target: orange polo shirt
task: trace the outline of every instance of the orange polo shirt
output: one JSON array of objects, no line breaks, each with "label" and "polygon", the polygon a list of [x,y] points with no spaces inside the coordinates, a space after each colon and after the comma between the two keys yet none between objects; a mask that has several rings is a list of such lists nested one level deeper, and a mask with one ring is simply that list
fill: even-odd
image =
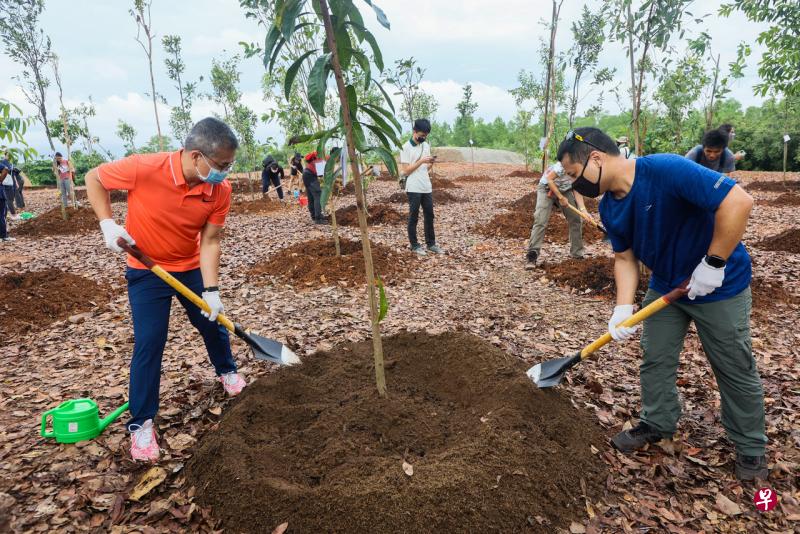
[{"label": "orange polo shirt", "polygon": [[[166,270],[181,272],[199,268],[200,233],[206,223],[223,226],[230,207],[232,187],[226,179],[220,184],[201,183],[189,189],[182,172],[181,159],[182,150],[169,153],[139,154],[101,165],[98,169],[99,180],[106,190],[128,190],[128,208],[126,228],[140,249]],[[131,268],[146,269],[144,265],[129,255],[127,262]]]}]

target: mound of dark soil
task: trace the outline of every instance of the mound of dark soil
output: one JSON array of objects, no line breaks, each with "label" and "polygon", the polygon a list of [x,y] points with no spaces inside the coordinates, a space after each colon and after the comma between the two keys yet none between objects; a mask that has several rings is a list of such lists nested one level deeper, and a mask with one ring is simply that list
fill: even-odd
[{"label": "mound of dark soil", "polygon": [[771,200],[764,201],[763,203],[770,206],[800,206],[800,194],[797,192],[785,192],[780,195],[776,198]]},{"label": "mound of dark soil", "polygon": [[490,182],[493,180],[491,177],[484,175],[479,175],[475,176],[471,175],[462,176],[458,177],[453,181],[460,183],[477,183]]},{"label": "mound of dark soil", "polygon": [[542,174],[541,172],[535,171],[516,170],[507,174],[506,177],[514,177],[535,178],[540,178]]},{"label": "mound of dark soil", "polygon": [[263,198],[259,198],[254,200],[234,200],[231,204],[231,212],[235,214],[263,214],[286,210],[290,207],[282,203],[278,200]]},{"label": "mound of dark soil", "polygon": [[99,223],[95,214],[90,207],[72,208],[66,208],[68,218],[65,222],[62,216],[61,207],[52,209],[22,223],[13,231],[14,235],[36,237],[56,235],[64,235],[79,234],[94,231],[100,232]]},{"label": "mound of dark soil", "polygon": [[745,189],[754,190],[775,192],[796,191],[800,191],[800,180],[787,180],[785,185],[782,181],[757,181],[744,185]]},{"label": "mound of dark soil", "polygon": [[[299,287],[312,287],[339,284],[350,286],[366,284],[364,260],[361,242],[340,237],[341,256],[336,256],[333,239],[329,237],[298,243],[283,249],[253,267],[250,272],[251,275],[269,275],[283,282]],[[375,273],[380,276],[385,285],[390,285],[399,280],[417,263],[412,255],[400,253],[381,244],[372,243],[372,253]]]},{"label": "mound of dark soil", "polygon": [[[513,239],[529,239],[533,223],[533,207],[529,210],[518,209],[497,214],[486,224],[476,226],[473,230],[488,237],[497,237]],[[567,221],[558,210],[552,209],[545,232],[545,241],[553,243],[567,243],[569,239],[569,233]],[[584,242],[595,242],[603,239],[603,232],[584,222],[583,227],[583,236]]]},{"label": "mound of dark soil", "polygon": [[[616,292],[613,271],[614,259],[606,257],[593,257],[595,258],[577,259],[571,258],[560,263],[542,265],[547,277],[563,287],[568,287],[582,294],[597,295],[607,298],[615,298]],[[637,293],[637,299],[641,300],[649,285],[649,275],[640,274],[640,281]]]},{"label": "mound of dark soil", "polygon": [[[114,190],[110,192],[110,198],[112,203],[127,202],[127,191],[121,190]],[[76,200],[81,201],[88,200],[88,195],[85,189],[75,191]]]},{"label": "mound of dark soil", "polygon": [[379,175],[377,179],[379,181],[392,181],[396,182],[397,181],[397,177],[393,175],[386,171],[382,171]]},{"label": "mound of dark soil", "polygon": [[8,274],[0,277],[0,332],[4,341],[8,336],[44,327],[56,321],[65,319],[71,316],[90,311],[108,302],[110,289],[80,276],[55,269],[49,269],[42,271]]},{"label": "mound of dark soil", "polygon": [[755,244],[755,246],[764,250],[775,251],[782,251],[794,253],[800,253],[800,229],[790,229],[776,235],[766,238]]},{"label": "mound of dark soil", "polygon": [[261,191],[262,183],[260,178],[250,179],[241,178],[234,180],[230,180],[232,188],[232,193],[237,194],[242,194],[257,193]]},{"label": "mound of dark soil", "polygon": [[[434,205],[463,202],[465,200],[446,191],[439,189],[433,189],[433,197]],[[404,191],[399,191],[387,198],[386,201],[392,203],[408,203],[407,195]]]},{"label": "mound of dark soil", "polygon": [[[386,204],[375,204],[368,207],[369,216],[368,217],[368,224],[372,225],[389,224],[396,224],[405,222],[407,216],[400,214],[397,210]],[[349,206],[336,210],[336,221],[338,225],[349,226],[358,226],[357,209],[354,204]]]},{"label": "mound of dark soil", "polygon": [[267,533],[286,521],[290,532],[314,533],[529,532],[549,533],[568,528],[571,521],[585,516],[583,495],[596,500],[602,490],[605,466],[589,446],[605,449],[603,436],[590,415],[578,409],[559,391],[538,389],[526,378],[526,364],[472,335],[451,332],[436,336],[422,333],[403,333],[383,339],[389,397],[379,397],[374,380],[372,341],[342,345],[304,358],[303,364],[262,377],[248,387],[223,416],[217,429],[203,436],[187,466],[188,481],[197,489],[197,498],[232,532]]},{"label": "mound of dark soil", "polygon": [[432,177],[431,180],[432,187],[434,190],[449,189],[461,189],[461,187],[452,180],[440,177]]},{"label": "mound of dark soil", "polygon": [[788,292],[781,282],[777,281],[768,281],[760,277],[754,277],[751,282],[752,300],[752,313],[756,318],[767,319],[773,317],[777,309],[787,305],[794,306],[800,303],[800,298]]}]

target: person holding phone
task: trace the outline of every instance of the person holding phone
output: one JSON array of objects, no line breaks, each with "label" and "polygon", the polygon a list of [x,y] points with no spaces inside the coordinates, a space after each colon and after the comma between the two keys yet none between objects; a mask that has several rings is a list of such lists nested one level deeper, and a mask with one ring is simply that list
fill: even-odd
[{"label": "person holding phone", "polygon": [[[430,120],[422,118],[414,121],[412,137],[403,146],[400,154],[401,174],[406,177],[405,186],[409,204],[408,235],[412,252],[420,256],[425,256],[429,252],[436,254],[445,253],[436,243],[434,227],[434,212],[431,180],[429,174],[429,170],[436,161],[436,157],[431,155],[430,144],[426,142],[431,130]],[[420,207],[422,208],[424,220],[424,231],[427,250],[418,242],[417,229]]]}]

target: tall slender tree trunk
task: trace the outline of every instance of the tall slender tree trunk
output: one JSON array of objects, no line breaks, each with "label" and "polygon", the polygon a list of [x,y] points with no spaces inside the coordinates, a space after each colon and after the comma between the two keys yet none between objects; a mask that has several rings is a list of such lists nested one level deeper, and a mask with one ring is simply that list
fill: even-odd
[{"label": "tall slender tree trunk", "polygon": [[718,82],[719,70],[720,54],[718,54],[715,61],[714,76],[712,86],[709,106],[706,113],[706,131],[710,130],[712,128],[714,112],[715,98],[717,87]]},{"label": "tall slender tree trunk", "polygon": [[[627,6],[628,42],[630,67],[632,107],[631,116],[631,127],[638,122],[638,115],[636,107],[636,94],[634,49],[633,44],[633,19],[630,2]],[[641,156],[640,145],[640,141],[637,133],[634,128],[634,153]]]},{"label": "tall slender tree trunk", "polygon": [[384,398],[387,394],[384,367],[383,349],[379,321],[379,314],[374,271],[361,176],[356,155],[353,128],[342,70],[338,55],[334,32],[327,0],[317,0],[323,18],[326,36],[327,46],[331,54],[331,61],[342,111],[348,155],[355,184],[357,212],[362,244],[362,250],[364,258],[368,289],[368,297],[372,330],[376,383],[379,394]]},{"label": "tall slender tree trunk", "polygon": [[642,54],[639,62],[638,81],[634,89],[634,116],[633,121],[636,143],[636,155],[643,155],[642,147],[643,137],[644,137],[641,124],[641,107],[645,66],[651,42],[651,38],[650,33],[653,20],[653,12],[657,3],[653,2],[650,7],[647,22],[647,28],[643,37],[644,41]]},{"label": "tall slender tree trunk", "polygon": [[542,173],[546,169],[550,139],[553,130],[555,119],[555,60],[555,41],[557,29],[557,24],[562,0],[558,4],[553,0],[553,7],[551,24],[550,45],[548,65],[548,73],[546,82],[545,105],[544,130],[543,135],[545,139],[542,156],[541,169]]},{"label": "tall slender tree trunk", "polygon": [[[157,96],[155,87],[152,57],[152,44],[148,54],[149,70],[151,85],[151,91],[153,103],[155,119],[156,120],[157,132],[159,143],[159,150],[163,152],[164,150],[163,140],[160,125],[160,121],[157,106]],[[148,40],[149,38],[149,32],[148,34]]]}]

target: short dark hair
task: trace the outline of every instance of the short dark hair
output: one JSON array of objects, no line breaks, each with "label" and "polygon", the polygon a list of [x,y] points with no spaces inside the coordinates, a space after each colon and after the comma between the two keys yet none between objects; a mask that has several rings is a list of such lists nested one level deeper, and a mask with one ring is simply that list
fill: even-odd
[{"label": "short dark hair", "polygon": [[718,129],[724,133],[728,135],[730,135],[730,134],[734,127],[731,123],[725,123],[720,125]]},{"label": "short dark hair", "polygon": [[576,162],[586,160],[592,151],[599,149],[608,154],[614,156],[620,155],[620,151],[616,143],[613,139],[598,128],[590,127],[581,127],[573,130],[575,134],[579,135],[590,144],[580,141],[573,137],[565,139],[561,142],[557,154],[557,160],[561,161],[565,155],[569,155],[572,162]]},{"label": "short dark hair", "polygon": [[431,129],[431,124],[429,120],[424,118],[416,119],[413,124],[413,130],[419,132],[430,133]]},{"label": "short dark hair", "polygon": [[185,141],[184,146],[185,150],[197,150],[208,156],[214,156],[220,150],[236,150],[239,145],[237,138],[233,131],[225,122],[213,117],[208,117],[201,120],[194,125],[190,131]]},{"label": "short dark hair", "polygon": [[710,130],[705,133],[702,139],[702,144],[703,148],[722,149],[726,148],[728,144],[728,135],[719,129],[713,129],[715,130]]},{"label": "short dark hair", "polygon": [[63,156],[60,152],[56,152],[54,157],[63,157]]}]

